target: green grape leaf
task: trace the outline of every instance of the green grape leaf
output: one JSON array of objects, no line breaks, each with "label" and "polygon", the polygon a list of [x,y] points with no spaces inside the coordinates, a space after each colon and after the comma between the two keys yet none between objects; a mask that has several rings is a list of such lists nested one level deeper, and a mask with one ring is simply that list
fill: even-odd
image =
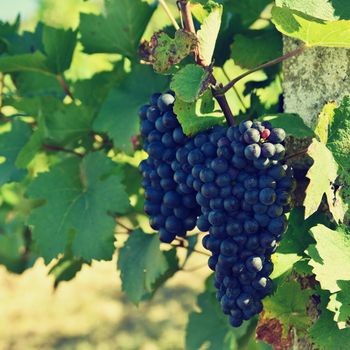
[{"label": "green grape leaf", "polygon": [[208,105],[212,107],[212,96],[210,91],[207,91],[203,96],[195,102],[187,103],[177,98],[174,105],[174,110],[181,125],[185,134],[189,136],[189,135],[193,135],[199,132],[207,129],[215,125],[222,125],[225,120],[223,116],[221,111],[216,111],[208,112]]},{"label": "green grape leaf", "polygon": [[[62,100],[64,99],[65,93],[62,88],[56,76],[52,74],[47,74],[47,72],[40,72],[25,71],[21,72],[16,72],[16,76],[15,83],[17,91],[20,96],[26,98],[19,100],[11,101],[11,104],[15,106],[21,104],[19,109],[29,114],[32,114],[31,105],[35,104],[37,108],[41,104],[36,103],[41,97],[50,96],[55,97]],[[38,108],[35,109],[35,113],[38,113]]]},{"label": "green grape leaf", "polygon": [[93,124],[94,130],[98,132],[106,132],[113,140],[114,148],[128,152],[132,151],[131,137],[139,133],[139,124],[138,110],[142,104],[146,104],[152,92],[162,91],[166,89],[167,83],[167,79],[162,76],[154,74],[153,70],[149,66],[136,65],[132,71],[122,81],[122,82],[112,89],[103,104],[100,111]]},{"label": "green grape leaf", "polygon": [[197,235],[199,234],[195,234],[187,237],[188,248],[190,248],[187,250],[186,257],[184,263],[184,265],[191,256],[194,251],[196,245],[198,241],[199,236]]},{"label": "green grape leaf", "polygon": [[310,128],[306,126],[303,120],[299,115],[295,114],[281,113],[282,114],[270,115],[264,116],[258,119],[265,121],[269,121],[273,127],[277,128],[283,128],[289,136],[291,135],[297,138],[304,138],[314,136],[314,132]]},{"label": "green grape leaf", "polygon": [[65,104],[55,98],[50,97],[46,97],[41,99],[38,107],[37,126],[31,137],[21,150],[16,161],[16,165],[21,168],[25,168],[44,144],[54,147],[68,145],[74,148],[79,145],[80,141],[88,140],[92,128],[92,124],[94,115],[92,110],[84,105]]},{"label": "green grape leaf", "polygon": [[45,26],[43,30],[43,43],[45,52],[47,56],[47,65],[52,72],[56,74],[61,74],[70,67],[72,60],[73,54],[77,41],[77,32],[70,29],[66,30]]},{"label": "green grape leaf", "polygon": [[148,293],[145,293],[142,298],[143,301],[151,299],[159,288],[163,286],[165,282],[175,275],[175,273],[179,271],[180,269],[179,264],[179,260],[177,256],[177,250],[178,249],[174,248],[173,249],[163,252],[164,255],[166,259],[167,264],[167,268],[166,271],[157,278],[155,282],[152,286],[152,291]]},{"label": "green grape leaf", "polygon": [[[256,30],[254,31],[250,31],[244,34],[239,34],[235,36],[234,42],[231,48],[231,56],[237,64],[244,68],[251,69],[263,63],[271,60],[282,55],[283,47],[281,34],[275,30]],[[268,41],[269,45],[265,45]]]},{"label": "green grape leaf", "polygon": [[283,254],[278,252],[276,252],[276,253],[272,255],[272,261],[274,265],[274,269],[270,277],[273,279],[279,278],[292,270],[294,266],[301,258],[300,256],[294,253]]},{"label": "green grape leaf", "polygon": [[350,319],[350,281],[337,281],[337,283],[340,289],[340,291],[335,294],[334,293],[335,299],[335,301],[337,306],[335,312],[335,320],[336,322],[346,324]]},{"label": "green grape leaf", "polygon": [[84,262],[82,259],[68,258],[64,257],[59,259],[49,271],[49,275],[52,275],[54,278],[54,288],[56,289],[61,282],[65,281],[69,281],[76,277],[76,276],[81,270],[83,266]]},{"label": "green grape leaf", "polygon": [[244,27],[247,28],[255,22],[260,16],[263,11],[271,2],[270,0],[244,0],[246,1],[238,0],[230,0],[225,3],[225,8],[229,9],[231,13],[236,14]]},{"label": "green grape leaf", "polygon": [[294,271],[299,274],[304,275],[312,275],[312,268],[308,263],[310,259],[308,258],[303,258],[294,264]]},{"label": "green grape leaf", "polygon": [[350,38],[348,34],[350,30],[350,21],[346,20],[332,21],[325,21],[305,14],[301,12],[275,6],[272,10],[272,20],[278,30],[282,33],[286,35],[303,41],[309,47],[315,46],[330,47],[339,47],[350,48]]},{"label": "green grape leaf", "polygon": [[89,109],[82,105],[79,106],[74,104],[67,105],[53,99],[44,99],[43,104],[42,117],[38,117],[38,127],[43,129],[44,139],[57,145],[70,144],[74,143],[79,139],[88,137],[89,133],[92,129],[93,115]]},{"label": "green grape leaf", "polygon": [[309,1],[301,0],[275,0],[275,4],[280,7],[287,7],[291,9],[299,11],[311,16],[326,20],[350,19],[350,3],[346,0],[307,0]]},{"label": "green grape leaf", "polygon": [[311,235],[309,231],[312,227],[317,225],[318,223],[327,224],[328,218],[324,215],[319,213],[315,213],[305,220],[304,209],[303,207],[297,207],[292,209],[289,216],[288,221],[288,228],[282,239],[278,248],[278,252],[284,254],[290,254],[294,253],[299,256],[303,256],[305,251],[310,244],[314,242]]},{"label": "green grape leaf", "polygon": [[321,112],[318,116],[314,130],[318,138],[322,143],[327,144],[328,138],[328,132],[329,126],[334,117],[335,112],[336,104],[335,102],[328,102],[323,108]]},{"label": "green grape leaf", "polygon": [[43,146],[44,136],[44,128],[40,127],[39,126],[32,134],[28,141],[22,148],[19,152],[16,160],[15,165],[19,168],[26,168],[39,151]]},{"label": "green grape leaf", "polygon": [[153,35],[150,42],[144,41],[140,47],[141,55],[143,60],[152,64],[155,71],[159,73],[168,73],[173,66],[179,63],[192,52],[193,52],[197,45],[197,38],[195,34],[182,30],[178,30],[175,34],[174,40],[167,34],[163,32],[159,32]]},{"label": "green grape leaf", "polygon": [[311,339],[318,349],[323,350],[348,350],[350,342],[350,329],[348,328],[340,330],[337,325],[337,324],[333,319],[333,313],[326,309],[327,302],[326,304],[327,299],[322,296],[321,297],[322,302],[320,306],[320,315],[318,319],[312,326],[309,331],[309,335]]},{"label": "green grape leaf", "polygon": [[278,286],[277,290],[275,294],[266,298],[263,303],[265,312],[264,317],[271,319],[277,318],[283,326],[284,332],[287,333],[291,327],[303,332],[307,329],[311,321],[307,313],[307,306],[309,302],[309,298],[311,294],[311,290],[302,290],[299,284],[294,281],[289,281]]},{"label": "green grape leaf", "polygon": [[[100,108],[103,102],[106,98],[113,86],[117,84],[124,79],[126,74],[123,68],[123,61],[119,61],[121,62],[116,63],[115,68],[110,72],[104,72],[98,73],[89,79],[79,80],[75,83],[73,87],[73,91],[74,97],[80,100],[84,105],[97,112]],[[98,86],[98,89],[95,87]]]},{"label": "green grape leaf", "polygon": [[335,109],[333,118],[330,123],[328,139],[327,146],[332,152],[336,161],[337,161],[341,168],[348,170],[350,169],[350,108],[350,97],[346,96],[339,107]]},{"label": "green grape leaf", "polygon": [[48,172],[40,174],[28,188],[28,194],[30,198],[43,201],[42,205],[32,211],[28,221],[32,228],[33,237],[38,251],[47,264],[59,254],[69,251],[77,258],[81,258],[89,262],[93,259],[100,260],[106,260],[111,259],[114,251],[114,232],[115,222],[113,214],[118,213],[125,213],[129,207],[129,200],[121,181],[120,176],[113,174],[115,164],[103,154],[96,152],[87,155],[81,160],[76,157],[67,159],[56,165]]},{"label": "green grape leaf", "polygon": [[117,267],[121,272],[122,288],[131,302],[137,304],[148,294],[153,292],[159,279],[169,270],[168,260],[167,259],[165,253],[160,250],[160,243],[158,235],[154,234],[146,234],[140,230],[137,230],[132,232],[125,244],[119,251],[119,254]]},{"label": "green grape leaf", "polygon": [[8,47],[7,52],[11,55],[15,55],[28,54],[38,52],[44,53],[42,41],[42,37],[43,29],[45,25],[42,22],[38,22],[34,30],[34,32],[24,31],[21,33],[13,36],[7,41]]},{"label": "green grape leaf", "polygon": [[16,160],[21,150],[24,146],[28,140],[31,134],[31,129],[29,125],[18,120],[14,120],[11,124],[11,129],[9,132],[1,133],[0,136],[0,157],[6,158],[0,164],[0,186],[8,182],[19,181],[26,175],[26,170],[18,169],[16,165]]},{"label": "green grape leaf", "polygon": [[228,349],[236,348],[236,342],[233,331],[229,324],[226,316],[222,312],[215,296],[215,292],[211,290],[207,290],[199,295],[197,300],[197,304],[199,308],[199,311],[193,311],[189,316],[186,332],[186,350],[197,350],[202,348],[204,344],[206,345],[205,349],[209,350]]},{"label": "green grape leaf", "polygon": [[14,22],[12,23],[0,21],[0,37],[3,38],[7,38],[12,36],[17,33],[18,29],[19,31],[20,21],[20,17],[18,14]]},{"label": "green grape leaf", "polygon": [[129,196],[135,195],[139,194],[140,190],[140,184],[142,180],[142,176],[137,166],[134,166],[128,163],[124,162],[118,162],[117,165],[118,170],[124,175],[123,179],[123,183]]},{"label": "green grape leaf", "polygon": [[216,42],[220,29],[223,10],[222,6],[217,5],[213,8],[208,16],[204,20],[199,31],[197,33],[199,44],[199,52],[201,57],[202,63],[206,66],[211,65],[215,47]]},{"label": "green grape leaf", "polygon": [[106,0],[105,8],[106,10],[106,15],[98,15],[81,13],[80,18],[80,24],[79,28],[81,35],[81,41],[84,47],[84,51],[88,53],[118,53],[130,57],[136,57],[138,45],[155,8],[150,6],[146,2],[139,0]]},{"label": "green grape leaf", "polygon": [[0,72],[6,73],[19,72],[24,71],[45,72],[43,73],[49,72],[49,68],[47,64],[47,59],[45,55],[38,51],[30,54],[21,54],[10,56],[1,55],[0,60]]},{"label": "green grape leaf", "polygon": [[308,171],[306,175],[310,182],[306,189],[306,193],[303,205],[305,208],[305,218],[307,218],[317,211],[317,210],[325,193],[330,212],[338,223],[342,221],[347,209],[341,198],[336,194],[332,188],[332,183],[334,183],[338,175],[338,166],[334,159],[333,155],[325,145],[314,138],[308,149],[308,154],[313,160],[313,164]]},{"label": "green grape leaf", "polygon": [[340,290],[337,281],[342,280],[350,280],[350,271],[346,268],[341,268],[341,266],[350,266],[350,235],[343,229],[339,227],[336,231],[332,230],[323,225],[318,225],[310,230],[317,244],[309,246],[307,253],[310,257],[309,265],[313,267],[313,272],[320,283],[322,289],[330,290],[331,294]]},{"label": "green grape leaf", "polygon": [[1,206],[0,215],[0,264],[4,265],[8,271],[19,274],[31,266],[36,261],[31,252],[26,249],[25,234],[26,228],[24,222],[24,218],[17,208],[4,205]]},{"label": "green grape leaf", "polygon": [[200,66],[192,64],[189,64],[176,73],[173,77],[170,85],[171,89],[175,92],[177,97],[183,101],[188,103],[196,101],[208,88],[210,83],[210,71],[207,70]]}]

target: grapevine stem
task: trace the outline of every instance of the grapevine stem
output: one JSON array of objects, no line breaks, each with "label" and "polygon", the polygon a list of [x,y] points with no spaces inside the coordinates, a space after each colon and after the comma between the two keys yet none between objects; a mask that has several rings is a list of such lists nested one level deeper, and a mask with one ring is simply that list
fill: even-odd
[{"label": "grapevine stem", "polygon": [[180,28],[175,18],[171,12],[168,6],[165,1],[166,0],[158,0],[160,4],[166,13],[168,17],[172,23],[176,31],[180,29]]},{"label": "grapevine stem", "polygon": [[191,12],[190,3],[188,0],[178,0],[177,3],[182,15],[183,20],[185,29],[190,32],[195,33],[195,29],[193,20]]},{"label": "grapevine stem", "polygon": [[212,89],[213,96],[214,96],[219,104],[221,109],[223,112],[227,122],[229,126],[235,126],[236,124],[236,122],[229,105],[227,99],[225,95],[217,95],[215,89]]},{"label": "grapevine stem", "polygon": [[217,95],[222,95],[224,94],[230,89],[239,81],[249,75],[257,71],[265,68],[270,67],[290,58],[300,54],[304,51],[306,47],[303,45],[294,50],[289,52],[282,56],[258,66],[257,67],[246,72],[238,76],[229,82],[229,83],[218,90],[216,92]]},{"label": "grapevine stem", "polygon": [[56,77],[63,90],[66,94],[67,95],[73,100],[71,101],[74,101],[74,97],[71,92],[69,88],[62,75],[57,75]]},{"label": "grapevine stem", "polygon": [[[196,33],[195,29],[192,15],[191,10],[191,3],[187,0],[178,0],[177,3],[182,15],[183,20],[185,29],[193,33]],[[217,94],[215,89],[213,87],[212,91],[213,95],[219,104],[221,109],[223,112],[227,122],[231,126],[235,126],[236,122],[228,103],[227,99],[225,94]],[[206,68],[206,64],[201,57],[200,52],[198,45],[195,53],[197,63],[205,68]],[[215,85],[217,84],[216,79],[211,72],[212,84]],[[219,86],[222,87],[222,85]]]},{"label": "grapevine stem", "polygon": [[177,244],[171,243],[170,245],[173,247],[178,248],[182,248],[187,250],[190,251],[203,255],[207,256],[208,257],[212,256],[211,255],[201,251],[194,248],[188,247],[187,245],[187,247],[181,244]]},{"label": "grapevine stem", "polygon": [[81,158],[85,156],[84,155],[80,153],[75,151],[75,150],[68,149],[58,146],[46,144],[44,144],[41,146],[47,150],[52,151],[58,151],[73,154],[76,156],[81,157]]},{"label": "grapevine stem", "polygon": [[127,226],[119,221],[117,221],[117,223],[119,226],[123,228],[129,233],[135,230]]}]

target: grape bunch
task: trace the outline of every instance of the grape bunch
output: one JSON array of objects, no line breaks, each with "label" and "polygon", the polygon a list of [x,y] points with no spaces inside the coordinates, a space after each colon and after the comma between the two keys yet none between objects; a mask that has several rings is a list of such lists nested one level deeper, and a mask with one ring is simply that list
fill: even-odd
[{"label": "grape bunch", "polygon": [[171,243],[177,236],[184,237],[187,231],[194,229],[199,209],[195,199],[195,192],[185,185],[187,174],[183,168],[186,167],[179,164],[175,168],[173,162],[176,158],[176,150],[187,143],[188,139],[184,134],[180,125],[172,109],[175,98],[172,92],[163,94],[157,93],[152,95],[148,104],[141,107],[139,111],[139,115],[141,120],[141,135],[143,138],[143,149],[148,153],[149,157],[140,163],[140,170],[143,176],[143,180],[142,184],[145,190],[145,212],[150,216],[150,224],[152,228],[159,231],[160,240],[167,243]]},{"label": "grape bunch", "polygon": [[290,208],[292,192],[295,188],[295,182],[291,170],[282,162],[285,154],[284,141],[286,136],[283,129],[272,127],[270,123],[246,121],[235,127],[216,126],[191,138],[185,136],[172,110],[174,99],[173,94],[155,95],[151,96],[151,105],[143,106],[140,111],[141,123],[141,132],[144,139],[144,148],[149,155],[148,159],[141,163],[146,200],[145,211],[150,217],[151,226],[159,231],[161,241],[170,242],[178,235],[183,236],[196,226],[200,231],[209,233],[203,238],[203,246],[212,253],[207,265],[214,271],[214,282],[217,289],[217,297],[225,314],[229,315],[231,325],[236,327],[262,311],[262,299],[272,291],[272,283],[269,277],[273,269],[271,258],[287,226],[285,214]]},{"label": "grape bunch", "polygon": [[201,164],[197,163],[193,170],[194,182],[197,192],[196,198],[201,207],[202,214],[197,221],[197,227],[202,231],[209,232],[203,239],[203,246],[213,253],[208,262],[209,266],[215,273],[215,286],[218,290],[217,297],[221,304],[223,312],[229,315],[231,325],[236,328],[262,310],[262,299],[272,291],[272,283],[269,277],[273,269],[271,258],[287,226],[285,214],[289,210],[291,196],[295,183],[290,169],[281,163],[285,153],[283,143],[286,133],[281,129],[273,129],[269,123],[264,123],[247,121],[236,127],[231,127],[227,129],[217,128],[210,133],[209,140],[217,152]]}]

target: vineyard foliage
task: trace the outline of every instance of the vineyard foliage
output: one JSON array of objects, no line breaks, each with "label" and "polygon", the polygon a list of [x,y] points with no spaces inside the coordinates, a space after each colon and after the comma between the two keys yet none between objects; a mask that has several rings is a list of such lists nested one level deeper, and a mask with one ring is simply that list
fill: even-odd
[{"label": "vineyard foliage", "polygon": [[[215,92],[234,78],[283,54],[282,34],[297,39],[301,47],[350,47],[350,6],[346,1],[258,0],[192,0],[191,7],[197,35],[182,29],[174,30],[160,3],[140,0],[105,0],[103,6],[87,7],[72,20],[61,24],[39,21],[32,30],[23,30],[19,16],[13,23],[0,21],[0,261],[10,272],[19,274],[32,267],[36,260],[42,258],[50,268],[55,287],[74,278],[84,265],[90,265],[93,261],[110,260],[116,255],[123,290],[132,304],[147,302],[159,288],[181,270],[188,259],[200,249],[201,234],[196,229],[186,238],[187,257],[180,256],[176,245],[161,244],[149,224],[143,208],[144,198],[138,165],[147,156],[141,149],[139,107],[147,102],[151,93],[172,90],[177,94],[174,110],[186,136],[192,136],[215,125],[225,125],[226,121]],[[203,293],[198,296],[198,309],[189,315],[186,338],[186,350],[196,350],[206,343],[207,349],[268,349],[269,345],[254,341],[254,336],[278,349],[288,349],[296,338],[306,338],[316,349],[350,349],[350,310],[349,306],[350,270],[350,236],[348,207],[350,203],[350,96],[338,102],[328,101],[312,125],[306,125],[298,115],[283,113],[282,67],[280,63],[253,72],[237,82],[225,95],[235,120],[257,119],[287,130],[287,161],[294,169],[298,184],[292,209],[288,218],[289,227],[273,257],[274,293],[264,300],[264,312],[258,317],[234,330],[220,311],[211,276],[203,284]],[[180,25],[180,18],[175,2],[168,1],[170,9]]]}]

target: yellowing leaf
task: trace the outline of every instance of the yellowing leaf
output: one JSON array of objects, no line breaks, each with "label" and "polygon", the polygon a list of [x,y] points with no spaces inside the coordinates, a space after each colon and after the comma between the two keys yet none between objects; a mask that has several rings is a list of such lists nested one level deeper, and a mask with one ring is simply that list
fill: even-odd
[{"label": "yellowing leaf", "polygon": [[304,41],[307,46],[339,47],[350,48],[350,20],[326,21],[310,16],[298,11],[289,9],[285,7],[275,7],[272,10],[272,20],[278,30],[288,36]]},{"label": "yellowing leaf", "polygon": [[318,117],[315,128],[315,133],[318,137],[321,142],[325,144],[327,143],[328,137],[328,131],[329,125],[333,119],[334,115],[334,111],[336,107],[336,103],[334,101],[332,102],[328,102],[324,107]]},{"label": "yellowing leaf", "polygon": [[316,212],[322,200],[324,194],[326,194],[327,201],[330,210],[335,220],[338,222],[342,221],[345,215],[347,209],[341,198],[336,194],[332,188],[332,183],[334,183],[338,175],[338,166],[330,150],[322,143],[314,139],[308,149],[308,155],[312,158],[314,162],[305,176],[311,180],[306,190],[306,195],[304,200],[305,214],[305,218],[307,218]]},{"label": "yellowing leaf", "polygon": [[330,290],[331,294],[340,290],[338,283],[339,280],[350,280],[350,269],[348,268],[350,265],[350,235],[344,230],[340,228],[335,231],[330,229],[323,225],[318,225],[310,230],[317,244],[309,246],[307,252],[311,259],[308,264],[313,267],[313,272],[320,283],[322,289]]},{"label": "yellowing leaf", "polygon": [[326,307],[328,300],[328,295],[325,293],[320,293],[321,299],[321,304],[318,308],[320,311],[320,315],[316,322],[310,328],[309,334],[310,338],[317,347],[317,349],[324,350],[348,350],[350,342],[350,330],[349,328],[341,330],[338,328],[337,324],[333,319],[333,315]]},{"label": "yellowing leaf", "polygon": [[181,30],[178,30],[175,34],[174,39],[170,38],[166,33],[162,32],[154,34],[150,41],[151,42],[144,42],[141,46],[141,55],[144,60],[152,64],[155,71],[159,73],[165,73],[173,66],[179,63],[193,51],[197,44],[197,38],[195,34]]},{"label": "yellowing leaf", "polygon": [[204,64],[208,66],[211,64],[216,42],[219,32],[221,24],[222,11],[222,6],[218,6],[205,18],[201,27],[197,34],[199,42],[199,48],[200,54]]}]

